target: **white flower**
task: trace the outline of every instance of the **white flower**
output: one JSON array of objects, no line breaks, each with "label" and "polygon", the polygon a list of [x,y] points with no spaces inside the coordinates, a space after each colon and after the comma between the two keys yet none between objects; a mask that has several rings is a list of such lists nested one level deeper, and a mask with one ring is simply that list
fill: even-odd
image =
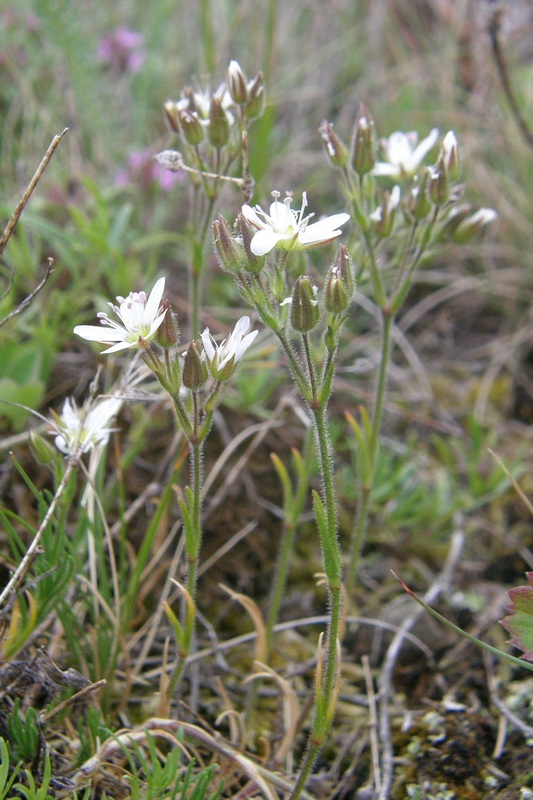
[{"label": "white flower", "polygon": [[115,429],[108,427],[110,423],[120,410],[123,401],[116,397],[110,397],[94,404],[90,404],[78,409],[74,400],[70,398],[65,399],[61,416],[54,414],[53,429],[52,433],[56,433],[55,445],[63,454],[70,455],[76,453],[83,454],[94,448],[103,447],[108,441],[110,433]]},{"label": "white flower", "polygon": [[74,328],[74,332],[86,340],[112,345],[102,353],[110,353],[129,348],[143,348],[153,339],[165,316],[166,310],[159,314],[161,301],[164,290],[165,278],[160,278],[156,283],[147,299],[146,292],[132,292],[125,298],[120,296],[116,298],[120,306],[108,303],[110,307],[120,319],[121,324],[109,319],[107,313],[101,312],[97,314],[102,326],[81,325]]},{"label": "white flower", "polygon": [[254,340],[257,335],[258,331],[247,332],[250,326],[250,320],[248,316],[243,316],[237,323],[228,339],[217,345],[207,327],[201,335],[204,349],[211,373],[216,380],[227,380],[233,373],[237,363]]},{"label": "white flower", "polygon": [[403,133],[399,131],[392,133],[388,139],[380,140],[386,161],[377,163],[372,170],[372,174],[379,176],[399,177],[404,178],[414,174],[424,157],[434,145],[440,132],[435,128],[417,147],[418,136],[416,132]]},{"label": "white flower", "polygon": [[290,208],[292,198],[289,193],[283,202],[279,202],[280,192],[273,191],[274,202],[270,207],[270,216],[258,206],[254,208],[247,205],[242,206],[242,212],[244,216],[258,231],[253,237],[250,245],[252,253],[257,256],[264,256],[276,247],[286,250],[295,250],[313,247],[327,243],[341,234],[339,227],[348,221],[349,214],[343,213],[330,216],[310,225],[308,221],[313,215],[303,216],[308,203],[306,193],[302,194],[302,206],[299,213]]},{"label": "white flower", "polygon": [[388,215],[392,212],[395,211],[399,204],[401,197],[401,191],[399,186],[395,185],[391,191],[389,196],[387,196],[383,203],[374,210],[370,215],[370,219],[376,222],[381,222],[384,216]]}]

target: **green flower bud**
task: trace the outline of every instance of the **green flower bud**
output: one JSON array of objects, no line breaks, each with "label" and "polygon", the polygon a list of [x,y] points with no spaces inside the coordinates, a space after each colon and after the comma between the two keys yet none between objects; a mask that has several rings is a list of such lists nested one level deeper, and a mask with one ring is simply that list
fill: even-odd
[{"label": "green flower bud", "polygon": [[450,210],[440,226],[438,236],[439,240],[447,240],[454,237],[453,236],[456,230],[463,221],[467,219],[472,212],[472,205],[469,203],[461,203],[453,206]]},{"label": "green flower bud", "polygon": [[176,316],[173,312],[168,299],[164,298],[160,305],[160,312],[166,311],[165,316],[160,326],[157,331],[156,340],[159,345],[165,349],[171,349],[177,346],[180,340],[179,333],[179,329]]},{"label": "green flower bud", "polygon": [[258,256],[253,253],[251,249],[251,241],[256,231],[250,226],[242,213],[238,213],[236,225],[245,255],[244,269],[252,274],[257,275],[262,271],[266,261],[266,256]]},{"label": "green flower bud", "polygon": [[477,236],[484,227],[494,221],[498,217],[497,213],[494,209],[486,208],[481,208],[460,222],[453,234],[453,240],[462,244],[467,243]]},{"label": "green flower bud", "polygon": [[236,60],[232,60],[229,66],[227,76],[227,84],[230,95],[235,104],[242,106],[244,106],[248,103],[249,95],[248,82],[239,64]]},{"label": "green flower bud", "polygon": [[347,294],[346,289],[337,269],[334,266],[331,271],[329,279],[326,286],[325,300],[325,304],[327,311],[335,315],[342,314],[348,307],[350,301]]},{"label": "green flower bud", "polygon": [[441,152],[436,166],[430,169],[430,175],[428,187],[429,196],[432,202],[438,207],[444,205],[450,197],[450,186],[448,174],[444,158]]},{"label": "green flower bud", "polygon": [[351,300],[355,289],[355,280],[353,263],[347,249],[344,245],[340,245],[336,255],[333,267],[337,269],[340,276],[344,284],[349,300]]},{"label": "green flower bud", "polygon": [[361,176],[370,172],[373,168],[376,162],[376,156],[377,142],[374,121],[365,106],[361,102],[358,112],[355,124],[352,146],[351,157],[352,166],[355,172]]},{"label": "green flower bud", "polygon": [[197,113],[187,109],[182,109],[178,112],[178,116],[181,132],[186,142],[193,147],[200,145],[204,138],[204,128],[200,121]]},{"label": "green flower bud", "polygon": [[432,206],[428,196],[428,187],[430,175],[430,171],[428,167],[423,167],[413,181],[413,185],[408,203],[408,211],[415,220],[419,221],[425,218],[431,212]]},{"label": "green flower bud", "polygon": [[220,214],[213,224],[213,229],[215,249],[221,267],[225,270],[234,273],[238,273],[247,268],[247,257],[245,252],[233,236],[227,222],[223,216]]},{"label": "green flower bud", "polygon": [[339,137],[335,133],[333,129],[333,125],[324,119],[319,129],[324,146],[328,157],[332,165],[336,167],[342,168],[346,167],[349,162],[350,154],[348,149]]},{"label": "green flower bud", "polygon": [[262,72],[259,72],[248,87],[249,93],[249,98],[244,110],[246,118],[250,120],[258,117],[262,114],[265,102],[264,81],[264,77]]},{"label": "green flower bud", "polygon": [[345,247],[341,245],[338,251],[334,262],[329,272],[329,276],[327,281],[325,295],[325,304],[327,311],[333,314],[341,314],[347,309],[351,301],[355,287],[355,282],[353,272],[353,265],[350,257]]},{"label": "green flower bud", "polygon": [[197,349],[195,342],[193,340],[190,344],[185,354],[182,376],[183,385],[193,391],[199,391],[207,381],[209,374],[205,353],[200,354]]},{"label": "green flower bud", "polygon": [[307,276],[300,276],[297,280],[293,292],[290,317],[292,326],[295,330],[301,333],[308,333],[315,327],[319,319],[319,309],[318,302],[316,298],[317,290],[311,283]]},{"label": "green flower bud", "polygon": [[52,462],[57,455],[57,450],[53,447],[51,443],[46,440],[39,434],[34,431],[30,431],[30,446],[35,459],[42,465],[46,465]]},{"label": "green flower bud", "polygon": [[228,143],[230,134],[230,125],[226,114],[222,106],[221,99],[215,94],[211,99],[208,129],[208,137],[212,146],[217,149],[221,149]]}]

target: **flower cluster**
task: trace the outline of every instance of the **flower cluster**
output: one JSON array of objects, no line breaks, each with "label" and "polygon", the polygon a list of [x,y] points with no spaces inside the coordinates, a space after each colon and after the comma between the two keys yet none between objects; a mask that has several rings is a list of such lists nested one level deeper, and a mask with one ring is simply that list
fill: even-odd
[{"label": "flower cluster", "polygon": [[185,143],[194,147],[198,146],[207,138],[211,145],[217,149],[224,147],[230,139],[230,130],[235,124],[237,118],[249,120],[261,115],[264,103],[264,93],[263,76],[260,72],[251,80],[247,79],[238,62],[232,60],[229,66],[226,80],[213,93],[208,87],[200,88],[186,87],[177,101],[169,100],[164,103],[164,111],[171,130],[181,134]]},{"label": "flower cluster", "polygon": [[[160,364],[156,353],[152,351],[152,345],[157,344],[166,349],[174,348],[179,343],[177,326],[168,301],[163,299],[165,279],[159,278],[148,297],[144,291],[131,293],[126,297],[117,296],[118,306],[112,303],[108,304],[121,322],[112,321],[105,312],[97,313],[102,326],[82,325],[74,327],[74,333],[87,340],[110,345],[103,353],[108,354],[127,349],[137,349],[143,352],[150,350],[150,356],[147,360],[148,365]],[[238,362],[256,337],[258,331],[247,332],[250,326],[250,319],[246,316],[239,320],[230,336],[220,344],[216,344],[207,327],[202,334],[203,351],[200,356],[202,362],[206,362],[213,377],[218,381],[225,381],[232,375]],[[173,372],[173,378],[179,370],[178,366]]]}]

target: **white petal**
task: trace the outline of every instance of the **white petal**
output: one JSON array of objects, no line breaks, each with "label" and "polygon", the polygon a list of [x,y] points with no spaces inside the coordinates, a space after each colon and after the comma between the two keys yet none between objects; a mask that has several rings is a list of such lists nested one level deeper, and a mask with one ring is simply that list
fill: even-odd
[{"label": "white petal", "polygon": [[243,338],[239,345],[236,349],[235,356],[235,360],[238,361],[250,346],[252,344],[258,333],[257,329],[256,331],[251,332],[245,336]]},{"label": "white petal", "polygon": [[74,327],[74,333],[87,340],[106,343],[123,340],[126,331],[121,328],[114,328],[106,326],[98,326],[82,325]]},{"label": "white petal", "polygon": [[387,176],[396,177],[401,174],[400,166],[386,162],[377,162],[372,170],[372,174],[378,176]]},{"label": "white petal", "polygon": [[211,362],[215,355],[215,349],[213,345],[212,340],[210,333],[209,328],[206,328],[201,335],[202,340],[205,352],[207,356],[209,362]]},{"label": "white petal", "polygon": [[400,201],[401,197],[401,190],[399,185],[395,185],[391,191],[390,195],[389,206],[389,211],[397,207]]},{"label": "white petal", "polygon": [[274,233],[272,230],[260,230],[254,235],[250,244],[250,248],[253,254],[257,256],[263,256],[270,252],[280,240],[287,238],[286,235]]},{"label": "white petal", "polygon": [[410,158],[406,161],[405,166],[408,172],[414,171],[434,145],[439,135],[439,130],[435,127],[427,137],[423,140],[413,152]]},{"label": "white petal", "polygon": [[153,319],[156,315],[159,309],[165,285],[165,278],[163,277],[158,280],[154,286],[146,303],[145,309],[146,319]]},{"label": "white petal", "polygon": [[265,223],[259,216],[256,210],[248,205],[242,205],[242,213],[245,218],[249,222],[253,225],[259,229],[263,228]]},{"label": "white petal", "polygon": [[250,326],[250,317],[246,316],[241,317],[236,324],[231,337],[230,338],[238,336],[239,338],[244,335]]},{"label": "white petal", "polygon": [[161,325],[166,315],[166,308],[161,315],[151,322],[150,329],[149,333],[145,336],[142,337],[145,339],[150,340],[154,334]]},{"label": "white petal", "polygon": [[411,156],[416,139],[415,138],[413,143],[413,136],[400,131],[395,131],[386,142],[385,150],[387,157],[392,164],[398,165],[402,165],[406,164]]},{"label": "white petal", "polygon": [[312,224],[308,226],[306,230],[299,235],[299,239],[302,244],[310,244],[323,241],[324,243],[338,236],[343,232],[337,226],[344,224],[349,218],[349,214],[337,214]]},{"label": "white petal", "polygon": [[443,140],[442,145],[444,152],[448,154],[453,148],[457,148],[457,138],[452,130],[448,131]]},{"label": "white petal", "polygon": [[127,349],[133,347],[137,347],[137,341],[131,342],[126,341],[122,341],[100,352],[103,354],[108,354],[121,351],[119,350]]},{"label": "white petal", "polygon": [[295,216],[288,204],[276,201],[270,205],[270,216],[275,229],[278,233],[288,233],[290,236],[293,231],[292,229],[296,227],[296,223]]}]

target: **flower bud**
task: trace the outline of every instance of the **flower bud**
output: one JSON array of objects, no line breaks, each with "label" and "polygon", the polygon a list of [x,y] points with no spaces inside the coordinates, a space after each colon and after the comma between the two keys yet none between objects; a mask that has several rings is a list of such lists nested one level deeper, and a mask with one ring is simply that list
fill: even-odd
[{"label": "flower bud", "polygon": [[489,224],[497,218],[497,213],[494,209],[486,208],[481,208],[473,214],[460,222],[452,236],[453,240],[462,244],[470,241],[480,232],[482,228]]},{"label": "flower bud", "polygon": [[328,312],[336,315],[345,312],[349,305],[350,300],[347,294],[346,289],[337,268],[334,266],[331,270],[329,279],[326,286],[325,299],[325,306]]},{"label": "flower bud", "polygon": [[430,175],[428,187],[429,196],[432,202],[438,207],[444,205],[450,197],[450,185],[446,166],[442,152],[436,166],[430,169]]},{"label": "flower bud", "polygon": [[385,192],[381,205],[369,216],[372,223],[373,230],[379,238],[386,238],[391,234],[397,207],[400,201],[400,188],[397,184],[390,193]]},{"label": "flower bud", "polygon": [[410,197],[408,203],[408,210],[414,219],[419,221],[425,218],[432,210],[432,205],[428,196],[428,187],[430,175],[430,171],[428,167],[423,167],[414,179]]},{"label": "flower bud", "polygon": [[239,64],[236,60],[231,60],[229,66],[227,76],[227,84],[230,95],[235,104],[242,106],[247,104],[249,97],[249,93],[247,80]]},{"label": "flower bud", "polygon": [[459,226],[472,212],[472,205],[469,203],[457,203],[449,210],[447,215],[441,222],[438,237],[440,241],[452,238],[454,233]]},{"label": "flower bud", "polygon": [[179,344],[179,328],[176,320],[176,316],[173,312],[168,299],[164,298],[161,303],[160,308],[160,313],[166,312],[163,320],[157,331],[156,338],[157,343],[164,349],[171,349]]},{"label": "flower bud", "polygon": [[350,155],[347,147],[335,133],[333,129],[333,125],[324,119],[319,130],[327,155],[332,165],[336,167],[343,168],[348,164]]},{"label": "flower bud", "polygon": [[205,353],[199,353],[193,340],[190,344],[184,356],[184,362],[182,376],[182,382],[185,387],[193,391],[197,391],[201,389],[207,381],[209,374]]},{"label": "flower bud", "polygon": [[249,98],[244,110],[246,118],[250,120],[258,117],[262,114],[265,102],[264,81],[264,77],[262,72],[259,72],[251,82],[248,88]]},{"label": "flower bud", "polygon": [[200,145],[204,138],[204,129],[200,121],[197,113],[187,109],[182,109],[178,112],[178,116],[181,132],[186,142],[193,147]]},{"label": "flower bud", "polygon": [[365,106],[361,103],[359,107],[354,129],[351,156],[352,167],[357,174],[362,176],[372,170],[376,162],[376,156],[377,142],[374,121]]},{"label": "flower bud", "polygon": [[292,299],[290,316],[292,327],[297,331],[301,333],[307,333],[315,327],[319,319],[319,309],[318,302],[316,298],[317,290],[311,283],[307,276],[300,276],[295,283]]},{"label": "flower bud", "polygon": [[237,217],[236,224],[237,229],[245,256],[245,262],[243,268],[248,272],[257,275],[262,271],[266,261],[266,256],[258,256],[253,253],[251,249],[251,242],[255,232],[248,223],[243,214],[239,213]]},{"label": "flower bud", "polygon": [[167,121],[172,131],[179,134],[180,126],[179,128],[178,109],[178,104],[174,101],[169,100],[164,103],[163,108],[165,115]]},{"label": "flower bud", "polygon": [[331,268],[326,288],[326,307],[329,312],[337,314],[345,310],[351,301],[355,288],[355,280],[352,260],[345,246],[340,245],[336,255],[335,260]]},{"label": "flower bud", "polygon": [[35,459],[42,465],[46,465],[52,462],[55,458],[57,454],[57,450],[39,434],[32,430],[30,433],[30,446]]},{"label": "flower bud", "polygon": [[221,149],[228,143],[230,134],[230,125],[226,114],[222,106],[221,99],[215,94],[211,99],[208,128],[208,134],[209,140],[212,146],[217,149]]},{"label": "flower bud", "polygon": [[227,271],[237,273],[246,268],[246,255],[243,249],[233,236],[227,222],[220,213],[218,217],[213,223],[213,230],[215,249],[221,267]]},{"label": "flower bud", "polygon": [[448,176],[451,181],[455,181],[459,177],[460,169],[457,140],[453,131],[449,131],[444,138],[442,144],[441,153],[444,159]]}]

